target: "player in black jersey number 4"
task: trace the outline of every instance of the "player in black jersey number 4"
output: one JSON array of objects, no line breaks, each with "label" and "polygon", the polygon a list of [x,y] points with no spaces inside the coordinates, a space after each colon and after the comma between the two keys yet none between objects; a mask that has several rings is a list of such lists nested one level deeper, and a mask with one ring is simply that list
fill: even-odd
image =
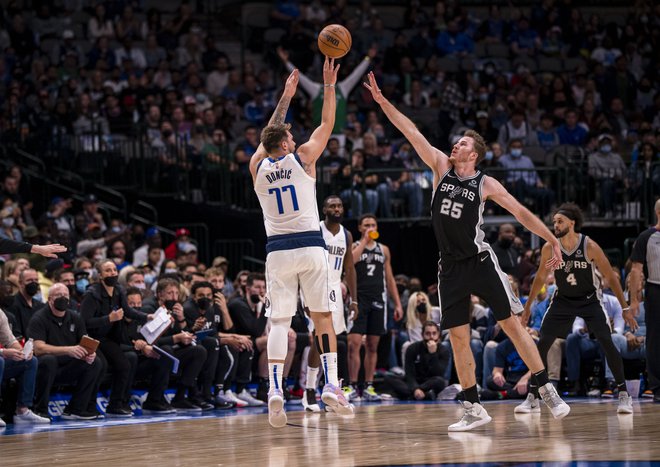
[{"label": "player in black jersey number 4", "polygon": [[498,323],[514,344],[518,352],[532,373],[532,379],[555,418],[565,417],[570,410],[549,381],[548,376],[533,340],[512,312],[521,313],[523,308],[512,289],[481,229],[485,200],[492,200],[513,214],[521,224],[551,244],[552,256],[547,263],[548,269],[556,269],[562,261],[559,242],[541,220],[523,206],[496,180],[483,174],[475,167],[485,157],[486,147],[483,139],[477,132],[469,131],[454,145],[450,157],[431,145],[411,121],[394,107],[382,94],[373,74],[369,73],[369,83],[364,83],[391,122],[405,135],[421,158],[433,171],[435,188],[432,203],[432,221],[440,252],[439,271],[439,293],[442,312],[442,327],[449,329],[451,343],[454,351],[454,361],[462,391],[464,412],[461,419],[448,427],[449,431],[465,431],[488,423],[491,419],[480,403],[476,384],[474,359],[470,347],[471,337],[469,307],[471,294],[481,297],[489,304]]},{"label": "player in black jersey number 4", "polygon": [[[626,388],[622,357],[612,341],[609,319],[601,300],[602,292],[596,269],[605,277],[623,310],[623,318],[633,331],[637,328],[637,324],[627,304],[620,284],[607,258],[598,244],[579,232],[582,224],[582,214],[580,208],[572,203],[563,203],[553,217],[555,235],[559,238],[562,251],[562,263],[560,268],[555,271],[557,289],[543,318],[538,345],[539,353],[545,363],[548,351],[556,338],[564,338],[570,333],[573,322],[577,316],[582,317],[587,324],[589,332],[594,334],[603,349],[619,390],[619,400],[618,413],[633,414],[632,400]],[[530,383],[530,391],[526,400],[514,410],[518,413],[526,413],[539,412],[538,390]],[[529,296],[536,297],[543,286],[545,275],[540,266],[532,285]],[[522,319],[522,323],[528,323],[532,299],[526,303]],[[542,249],[541,264],[553,254],[547,243]]]}]

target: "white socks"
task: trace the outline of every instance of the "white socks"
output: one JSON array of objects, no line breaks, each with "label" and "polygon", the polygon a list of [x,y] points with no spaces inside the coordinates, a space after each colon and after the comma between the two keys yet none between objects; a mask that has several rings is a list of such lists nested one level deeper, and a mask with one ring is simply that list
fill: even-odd
[{"label": "white socks", "polygon": [[[338,379],[337,364],[337,352],[329,352],[321,355],[321,363],[325,375],[326,383],[328,383],[338,387],[339,385]],[[309,376],[308,379],[309,382]]]},{"label": "white socks", "polygon": [[306,389],[316,389],[317,385],[319,372],[319,368],[313,368],[309,366],[307,366],[307,370],[306,385],[305,384]]},{"label": "white socks", "polygon": [[282,383],[283,377],[282,377],[284,365],[283,363],[269,363],[269,386],[271,391],[276,390],[276,389],[282,391]]}]

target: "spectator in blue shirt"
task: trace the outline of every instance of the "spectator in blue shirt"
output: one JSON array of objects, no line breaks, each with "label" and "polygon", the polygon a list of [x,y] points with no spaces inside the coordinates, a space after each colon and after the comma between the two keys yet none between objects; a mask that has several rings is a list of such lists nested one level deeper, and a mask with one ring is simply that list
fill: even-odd
[{"label": "spectator in blue shirt", "polygon": [[546,187],[543,182],[538,176],[533,162],[528,156],[523,155],[522,144],[522,140],[518,139],[513,139],[509,145],[509,153],[502,156],[499,160],[500,165],[508,170],[506,175],[505,184],[509,192],[513,194],[523,204],[528,197],[534,201],[534,212],[536,212],[541,216],[547,214],[554,199],[554,192]]},{"label": "spectator in blue shirt", "polygon": [[586,143],[588,133],[586,129],[578,124],[578,117],[577,112],[573,109],[568,109],[565,114],[565,123],[560,126],[557,130],[560,144],[565,145],[569,145],[580,146]]},{"label": "spectator in blue shirt", "polygon": [[519,19],[517,30],[512,33],[510,37],[511,50],[514,56],[535,56],[537,51],[541,46],[541,41],[537,32],[529,27],[529,20],[524,16]]},{"label": "spectator in blue shirt", "polygon": [[547,151],[552,149],[560,144],[558,133],[554,126],[554,117],[550,114],[542,114],[539,127],[537,130],[537,139],[540,147]]},{"label": "spectator in blue shirt", "polygon": [[440,33],[435,44],[442,55],[454,55],[459,57],[463,57],[473,52],[474,48],[474,44],[471,38],[467,36],[464,32],[459,31],[458,25],[456,21],[449,21],[447,30]]},{"label": "spectator in blue shirt", "polygon": [[487,388],[482,395],[483,399],[525,398],[528,390],[528,382],[531,374],[510,340],[508,338],[498,344],[496,349],[495,366],[487,382]]}]

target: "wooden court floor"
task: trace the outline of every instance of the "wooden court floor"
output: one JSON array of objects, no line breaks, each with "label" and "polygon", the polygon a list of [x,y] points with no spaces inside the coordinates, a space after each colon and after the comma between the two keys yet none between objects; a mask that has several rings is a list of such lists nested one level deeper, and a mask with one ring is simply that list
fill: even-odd
[{"label": "wooden court floor", "polygon": [[470,432],[449,434],[445,427],[457,419],[459,405],[445,403],[378,405],[359,406],[354,418],[343,418],[330,414],[307,414],[303,412],[289,412],[289,424],[280,430],[268,426],[266,413],[173,421],[0,436],[0,466],[79,465],[238,466],[251,465],[269,467],[445,464],[450,463],[505,463],[592,461],[660,461],[660,404],[636,403],[634,415],[616,415],[616,401],[604,403],[572,402],[572,413],[564,420],[554,420],[545,407],[542,414],[520,415],[513,413],[514,403],[487,403],[486,407],[493,419],[490,424]]}]

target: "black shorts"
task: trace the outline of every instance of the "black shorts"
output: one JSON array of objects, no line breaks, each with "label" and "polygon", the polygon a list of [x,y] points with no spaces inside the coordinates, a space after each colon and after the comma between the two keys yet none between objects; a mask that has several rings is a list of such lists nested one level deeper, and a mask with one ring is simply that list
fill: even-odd
[{"label": "black shorts", "polygon": [[387,308],[384,302],[370,301],[359,300],[358,304],[359,310],[358,318],[354,322],[348,334],[372,335],[381,336],[387,334]]},{"label": "black shorts", "polygon": [[587,300],[581,299],[576,300],[563,297],[559,297],[556,293],[553,297],[543,318],[540,330],[539,332],[541,336],[549,336],[559,338],[566,338],[571,333],[573,324],[576,317],[580,317],[584,319],[590,333],[597,335],[603,336],[611,333],[611,328],[609,322],[609,318],[606,311],[601,303],[598,299]]},{"label": "black shorts", "polygon": [[496,320],[500,321],[510,317],[512,312],[518,314],[522,312],[523,307],[511,288],[507,275],[500,268],[496,257],[493,252],[485,251],[472,257],[457,261],[439,261],[438,285],[440,304],[442,313],[441,328],[447,329],[471,323],[470,306],[471,295],[475,295],[484,300],[491,309]]}]

